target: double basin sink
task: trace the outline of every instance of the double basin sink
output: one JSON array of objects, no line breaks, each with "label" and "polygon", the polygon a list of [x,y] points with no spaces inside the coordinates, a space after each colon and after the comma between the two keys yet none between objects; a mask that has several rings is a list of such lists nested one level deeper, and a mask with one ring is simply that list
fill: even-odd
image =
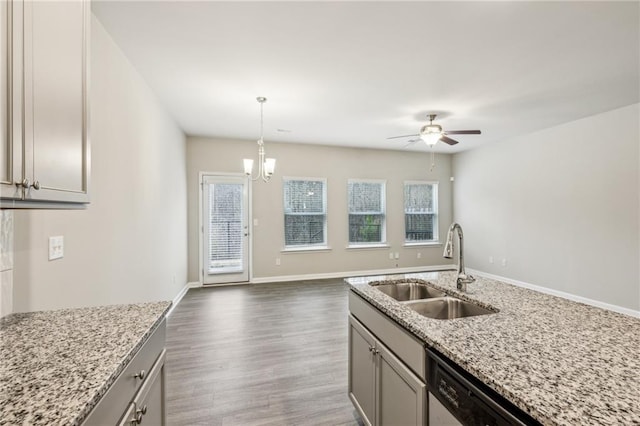
[{"label": "double basin sink", "polygon": [[412,282],[404,283],[382,284],[372,286],[387,295],[404,304],[409,308],[426,317],[436,319],[454,319],[495,313],[495,311],[485,308],[471,302],[465,301],[448,295],[443,291],[424,283]]}]

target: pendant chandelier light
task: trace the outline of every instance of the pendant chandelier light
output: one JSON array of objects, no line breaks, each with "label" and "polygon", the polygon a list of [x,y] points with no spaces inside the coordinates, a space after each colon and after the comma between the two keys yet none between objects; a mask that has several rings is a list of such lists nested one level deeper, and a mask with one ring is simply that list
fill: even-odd
[{"label": "pendant chandelier light", "polygon": [[260,106],[260,137],[257,141],[258,147],[258,173],[254,178],[252,174],[253,168],[253,159],[244,159],[244,171],[247,176],[251,178],[252,181],[256,181],[261,178],[264,182],[268,182],[274,173],[276,160],[273,158],[265,158],[265,152],[263,136],[263,105],[268,100],[264,97],[257,97],[256,99]]}]

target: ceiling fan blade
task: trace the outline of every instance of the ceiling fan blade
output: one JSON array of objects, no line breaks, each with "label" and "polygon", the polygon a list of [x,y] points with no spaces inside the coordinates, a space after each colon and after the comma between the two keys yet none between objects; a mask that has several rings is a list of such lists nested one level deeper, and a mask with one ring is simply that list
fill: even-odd
[{"label": "ceiling fan blade", "polygon": [[399,136],[389,137],[385,139],[393,139],[400,138],[411,137],[420,136],[417,134],[410,134],[412,135],[407,135]]},{"label": "ceiling fan blade", "polygon": [[413,145],[421,140],[421,139],[417,138],[419,139],[415,139],[409,140],[407,144],[403,146],[403,149],[408,148],[408,147]]},{"label": "ceiling fan blade", "polygon": [[450,131],[446,131],[443,133],[448,134],[481,134],[481,131],[479,130],[452,130]]},{"label": "ceiling fan blade", "polygon": [[460,143],[459,142],[455,140],[443,135],[440,139],[440,141],[444,142],[450,145],[456,145],[454,144]]}]

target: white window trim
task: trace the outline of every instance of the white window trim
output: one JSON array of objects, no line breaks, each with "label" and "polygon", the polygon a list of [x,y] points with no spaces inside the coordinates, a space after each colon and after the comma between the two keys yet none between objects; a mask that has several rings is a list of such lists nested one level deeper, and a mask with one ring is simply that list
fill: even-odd
[{"label": "white window trim", "polygon": [[427,241],[423,242],[406,242],[402,245],[407,248],[418,247],[422,247],[439,246],[443,246],[442,242],[438,241]]},{"label": "white window trim", "polygon": [[327,252],[332,250],[330,246],[324,245],[307,245],[303,246],[289,246],[282,249],[280,253],[289,253],[310,252]]},{"label": "white window trim", "polygon": [[372,249],[388,249],[392,247],[389,244],[385,243],[368,243],[370,244],[362,243],[359,243],[355,244],[351,244],[347,246],[346,247],[347,250],[360,250],[365,249],[363,250]]},{"label": "white window trim", "polygon": [[[286,245],[286,238],[282,235],[285,242],[284,246],[281,252],[293,252],[316,251],[326,251],[331,250],[328,241],[328,216],[327,177],[306,177],[284,176],[282,179],[282,187],[283,191],[282,195],[283,211],[283,220],[287,214],[284,208],[284,184],[288,181],[319,181],[323,182],[323,214],[325,218],[324,221],[324,243],[314,244]],[[290,215],[295,215],[299,213],[290,213]]]},{"label": "white window trim", "polygon": [[[358,242],[356,243],[348,242],[347,249],[386,248],[390,247],[387,243],[386,225],[387,223],[386,200],[386,185],[387,181],[383,179],[371,179],[349,178],[347,181],[347,215],[356,214],[366,215],[367,214],[381,214],[378,212],[363,212],[351,213],[349,210],[349,192],[348,188],[350,183],[377,183],[383,186],[381,203],[383,220],[381,234],[381,241],[379,242],[366,243]],[[347,228],[347,238],[349,235],[349,231]],[[347,216],[347,227],[349,223]]]},{"label": "white window trim", "polygon": [[[426,246],[441,245],[439,238],[440,234],[439,229],[440,214],[439,213],[439,181],[408,180],[403,182],[403,221],[405,225],[404,232],[404,247],[417,246]],[[434,232],[434,239],[430,240],[417,240],[419,241],[411,240],[412,241],[406,240],[406,214],[404,203],[405,203],[404,196],[404,189],[406,185],[435,185],[435,192],[434,209],[436,217]]]}]

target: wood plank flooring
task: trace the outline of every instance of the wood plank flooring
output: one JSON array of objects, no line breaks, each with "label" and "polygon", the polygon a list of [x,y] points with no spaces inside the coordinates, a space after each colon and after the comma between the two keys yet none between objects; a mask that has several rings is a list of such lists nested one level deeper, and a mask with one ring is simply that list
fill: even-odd
[{"label": "wood plank flooring", "polygon": [[340,279],[195,289],[189,291],[168,318],[166,371],[167,413],[168,425],[250,426],[255,425],[363,425],[347,394],[347,350],[348,286]]}]

